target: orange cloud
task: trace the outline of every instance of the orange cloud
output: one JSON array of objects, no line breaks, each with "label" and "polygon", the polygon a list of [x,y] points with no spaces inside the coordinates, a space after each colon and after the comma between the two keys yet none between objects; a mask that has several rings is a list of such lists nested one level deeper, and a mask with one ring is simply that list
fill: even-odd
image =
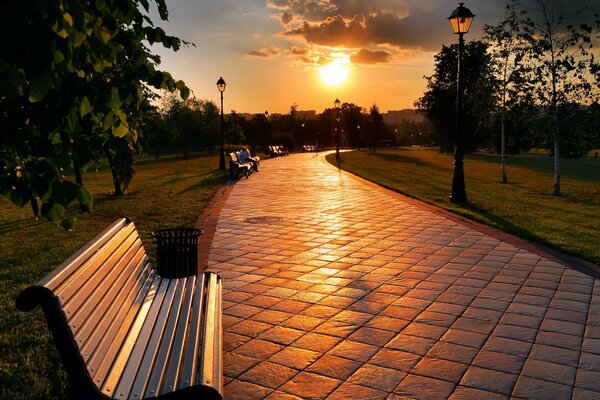
[{"label": "orange cloud", "polygon": [[391,61],[391,53],[384,51],[377,50],[373,51],[369,50],[366,48],[362,48],[357,52],[351,55],[350,59],[353,63],[368,64],[387,63]]},{"label": "orange cloud", "polygon": [[265,58],[270,58],[279,55],[279,50],[275,48],[263,48],[259,50],[253,50],[248,53],[248,55]]}]

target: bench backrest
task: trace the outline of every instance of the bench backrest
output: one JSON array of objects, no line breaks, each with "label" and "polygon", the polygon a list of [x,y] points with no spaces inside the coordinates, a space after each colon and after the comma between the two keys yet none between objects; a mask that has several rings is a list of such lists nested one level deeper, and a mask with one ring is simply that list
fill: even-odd
[{"label": "bench backrest", "polygon": [[[124,218],[116,221],[37,284],[26,289],[17,299],[17,307],[26,312],[41,304],[73,386],[78,393],[89,393],[95,389],[109,397],[126,392],[125,398],[135,390],[162,392],[168,381],[174,390],[186,383],[177,381],[182,376],[184,368],[196,370],[200,364],[196,358],[197,348],[188,349],[193,353],[183,364],[183,357],[175,357],[168,353],[173,348],[181,347],[184,338],[177,339],[175,329],[169,330],[168,324],[172,325],[181,320],[177,312],[171,314],[171,303],[180,302],[179,307],[190,307],[193,302],[202,302],[206,283],[204,275],[171,280],[160,277],[151,266],[133,222]],[[144,351],[161,343],[155,331],[163,335],[173,335],[172,340],[145,355]],[[167,370],[157,365],[160,360],[177,363],[171,367],[172,378],[163,373]],[[143,368],[144,363],[148,364],[148,376],[130,375]],[[149,335],[141,349],[137,340],[145,334]],[[195,324],[206,323],[197,315]],[[187,304],[183,299],[183,292],[189,297]],[[163,313],[164,320],[157,319],[159,313]],[[154,319],[146,317],[155,313]],[[187,382],[188,386],[198,382]],[[188,330],[187,324],[181,329]]]}]

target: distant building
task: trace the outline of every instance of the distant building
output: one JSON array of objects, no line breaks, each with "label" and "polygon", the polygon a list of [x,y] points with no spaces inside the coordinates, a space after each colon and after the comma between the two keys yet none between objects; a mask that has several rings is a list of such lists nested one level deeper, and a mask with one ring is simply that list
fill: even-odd
[{"label": "distant building", "polygon": [[404,109],[402,110],[393,110],[383,114],[384,121],[389,124],[401,124],[404,120],[414,122],[422,122],[426,119],[424,115],[412,109]]}]

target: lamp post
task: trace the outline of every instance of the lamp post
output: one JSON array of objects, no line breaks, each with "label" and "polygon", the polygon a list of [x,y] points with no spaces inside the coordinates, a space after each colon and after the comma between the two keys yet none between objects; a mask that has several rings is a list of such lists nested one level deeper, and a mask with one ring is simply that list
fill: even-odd
[{"label": "lamp post", "polygon": [[339,118],[340,112],[340,108],[341,104],[340,100],[337,97],[334,102],[334,106],[336,110],[336,129],[335,127],[336,133],[336,161],[340,161],[339,143],[340,145],[340,133],[339,126],[340,116]]},{"label": "lamp post", "polygon": [[357,151],[360,151],[360,132],[361,126],[359,125],[357,125]]},{"label": "lamp post", "polygon": [[302,140],[302,145],[305,145],[305,133],[304,129],[305,125],[305,121],[304,120],[301,124]]},{"label": "lamp post", "polygon": [[474,18],[474,14],[461,2],[448,18],[452,28],[453,32],[459,36],[457,79],[456,121],[456,145],[454,155],[454,166],[452,184],[452,192],[449,199],[451,203],[459,204],[463,204],[467,202],[464,178],[464,166],[463,141],[462,104],[462,95],[461,68],[461,60],[464,49],[464,42],[463,35],[468,32],[470,26]]},{"label": "lamp post", "polygon": [[266,149],[266,154],[269,154],[270,151],[267,145],[268,141],[269,143],[268,132],[268,123],[269,113],[267,109],[264,113],[265,119],[265,124],[264,145],[267,150]]},{"label": "lamp post", "polygon": [[225,165],[224,142],[224,124],[223,101],[223,93],[226,87],[226,83],[221,76],[216,84],[218,89],[220,93],[221,107],[221,120],[220,129],[221,133],[220,140],[220,149],[219,170],[225,170]]}]

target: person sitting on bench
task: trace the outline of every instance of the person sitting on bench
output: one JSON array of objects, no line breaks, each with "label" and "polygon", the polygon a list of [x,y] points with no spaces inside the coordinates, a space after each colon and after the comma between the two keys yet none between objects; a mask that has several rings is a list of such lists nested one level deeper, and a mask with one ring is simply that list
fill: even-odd
[{"label": "person sitting on bench", "polygon": [[253,169],[258,172],[259,171],[258,167],[259,163],[259,158],[257,157],[251,157],[249,150],[245,147],[244,146],[240,152],[240,159],[239,161],[243,163],[247,162],[251,162],[253,166]]}]

